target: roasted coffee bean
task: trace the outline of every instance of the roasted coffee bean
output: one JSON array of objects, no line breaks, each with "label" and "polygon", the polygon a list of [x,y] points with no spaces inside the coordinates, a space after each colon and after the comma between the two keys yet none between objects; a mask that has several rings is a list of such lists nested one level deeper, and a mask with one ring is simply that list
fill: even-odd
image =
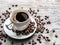
[{"label": "roasted coffee bean", "polygon": [[14,7],[14,5],[11,6]]},{"label": "roasted coffee bean", "polygon": [[6,14],[10,14],[11,13],[7,10],[6,9]]},{"label": "roasted coffee bean", "polygon": [[11,10],[11,8],[8,9]]},{"label": "roasted coffee bean", "polygon": [[2,42],[0,40],[0,45],[2,45]]},{"label": "roasted coffee bean", "polygon": [[0,17],[1,19],[1,15]]},{"label": "roasted coffee bean", "polygon": [[34,42],[34,39],[31,41]]},{"label": "roasted coffee bean", "polygon": [[50,20],[49,22],[48,20],[47,24],[51,24]]},{"label": "roasted coffee bean", "polygon": [[41,19],[42,22],[44,19]]},{"label": "roasted coffee bean", "polygon": [[15,5],[16,8],[18,5]]},{"label": "roasted coffee bean", "polygon": [[56,38],[59,38],[57,37],[59,36],[55,35]]},{"label": "roasted coffee bean", "polygon": [[39,42],[40,43],[42,43],[40,39]]},{"label": "roasted coffee bean", "polygon": [[38,33],[40,31],[35,31],[35,33]]},{"label": "roasted coffee bean", "polygon": [[50,37],[45,37],[48,39]]},{"label": "roasted coffee bean", "polygon": [[43,25],[45,25],[45,22],[40,23]]},{"label": "roasted coffee bean", "polygon": [[2,13],[2,15],[5,15],[5,13]]},{"label": "roasted coffee bean", "polygon": [[3,38],[0,39],[3,41]]},{"label": "roasted coffee bean", "polygon": [[50,39],[48,39],[46,40],[50,42]]},{"label": "roasted coffee bean", "polygon": [[45,36],[43,36],[43,39],[45,39]]},{"label": "roasted coffee bean", "polygon": [[6,42],[6,39],[4,39],[4,42]]},{"label": "roasted coffee bean", "polygon": [[34,43],[31,44],[34,45]]},{"label": "roasted coffee bean", "polygon": [[49,18],[49,16],[44,16],[47,18]]},{"label": "roasted coffee bean", "polygon": [[24,45],[22,42],[21,45]]},{"label": "roasted coffee bean", "polygon": [[3,37],[6,38],[8,37],[7,34],[3,34]]},{"label": "roasted coffee bean", "polygon": [[52,30],[53,34],[55,31],[56,30]]},{"label": "roasted coffee bean", "polygon": [[14,43],[12,40],[11,44],[13,45]]},{"label": "roasted coffee bean", "polygon": [[55,43],[52,44],[55,45]]},{"label": "roasted coffee bean", "polygon": [[38,44],[36,42],[33,44]]},{"label": "roasted coffee bean", "polygon": [[41,37],[42,36],[38,36],[39,40]]},{"label": "roasted coffee bean", "polygon": [[30,40],[28,44],[31,44],[31,42]]},{"label": "roasted coffee bean", "polygon": [[37,38],[37,42],[38,41],[41,39]]},{"label": "roasted coffee bean", "polygon": [[39,12],[39,9],[37,9],[37,12]]},{"label": "roasted coffee bean", "polygon": [[0,32],[2,32],[1,29]]},{"label": "roasted coffee bean", "polygon": [[38,17],[36,15],[33,17]]}]

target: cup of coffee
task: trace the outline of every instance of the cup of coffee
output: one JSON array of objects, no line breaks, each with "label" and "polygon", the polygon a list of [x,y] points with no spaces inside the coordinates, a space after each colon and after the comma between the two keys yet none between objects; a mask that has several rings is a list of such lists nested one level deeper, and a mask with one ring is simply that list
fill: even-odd
[{"label": "cup of coffee", "polygon": [[21,9],[16,9],[18,10],[14,10],[10,15],[10,19],[13,25],[13,27],[12,28],[16,30],[21,31],[27,28],[30,23],[30,15],[28,11]]}]

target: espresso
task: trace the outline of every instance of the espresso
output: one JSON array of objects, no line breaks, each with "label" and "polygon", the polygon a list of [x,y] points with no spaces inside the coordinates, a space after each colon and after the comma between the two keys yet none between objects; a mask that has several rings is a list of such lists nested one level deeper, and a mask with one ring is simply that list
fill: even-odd
[{"label": "espresso", "polygon": [[30,17],[24,12],[18,12],[16,15],[16,20],[20,22],[22,22],[28,19]]}]

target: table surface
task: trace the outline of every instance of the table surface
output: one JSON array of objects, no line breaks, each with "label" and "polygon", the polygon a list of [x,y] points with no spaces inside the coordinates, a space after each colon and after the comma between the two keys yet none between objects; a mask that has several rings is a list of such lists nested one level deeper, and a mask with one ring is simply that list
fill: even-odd
[{"label": "table surface", "polygon": [[[43,16],[47,15],[48,16],[50,17],[49,21],[50,19],[52,23],[50,25],[46,25],[47,28],[51,29],[58,28],[55,34],[59,34],[58,35],[60,34],[59,30],[60,32],[60,24],[59,26],[60,22],[60,0],[0,0],[0,16],[4,19],[6,18],[2,15],[3,11],[4,13],[6,9],[7,11],[9,7],[13,10],[14,9],[24,7],[22,8],[28,10],[30,8],[35,9],[33,10],[39,9],[40,10],[38,14],[38,15]],[[13,40],[14,44],[13,45],[22,45],[22,43],[25,45],[32,45],[27,43],[33,39],[38,43],[35,45],[49,45],[47,44],[52,45],[53,45],[53,42],[56,42],[56,45],[60,45],[60,39],[59,41],[60,37],[59,35],[59,38],[55,39],[54,37],[51,37],[51,40],[53,41],[49,42],[44,42],[43,39],[41,44],[37,41],[36,41],[38,34],[36,32],[31,38],[24,40],[16,40],[9,38],[5,39],[8,41],[2,43],[4,44],[1,45],[12,45],[11,43]],[[46,34],[49,36],[54,36],[54,34],[50,33],[51,34]],[[18,7],[13,7],[10,5],[16,5],[17,3]],[[2,23],[1,22],[1,17],[0,19],[0,23],[1,25],[0,26],[4,24]],[[4,29],[0,27],[1,31],[2,30]]]}]

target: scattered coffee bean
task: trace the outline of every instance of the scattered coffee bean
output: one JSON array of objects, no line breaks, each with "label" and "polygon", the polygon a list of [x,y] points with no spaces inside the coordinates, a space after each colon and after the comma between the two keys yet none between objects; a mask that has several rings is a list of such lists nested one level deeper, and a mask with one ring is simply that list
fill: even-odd
[{"label": "scattered coffee bean", "polygon": [[24,45],[22,42],[21,45]]},{"label": "scattered coffee bean", "polygon": [[3,28],[3,26],[0,27]]},{"label": "scattered coffee bean", "polygon": [[7,10],[6,9],[6,14],[10,14],[11,13]]},{"label": "scattered coffee bean", "polygon": [[37,42],[38,41],[41,39],[37,38]]},{"label": "scattered coffee bean", "polygon": [[1,29],[0,32],[2,32]]},{"label": "scattered coffee bean", "polygon": [[59,38],[57,37],[59,36],[55,35],[56,38]]},{"label": "scattered coffee bean", "polygon": [[2,45],[2,42],[0,40],[0,45]]},{"label": "scattered coffee bean", "polygon": [[55,31],[56,30],[52,30],[53,34]]},{"label": "scattered coffee bean", "polygon": [[43,36],[43,39],[45,39],[45,36]]},{"label": "scattered coffee bean", "polygon": [[28,44],[31,44],[31,42],[30,40]]},{"label": "scattered coffee bean", "polygon": [[14,5],[11,6],[14,7]]},{"label": "scattered coffee bean", "polygon": [[1,19],[1,15],[0,17]]},{"label": "scattered coffee bean", "polygon": [[11,8],[8,9],[11,10]]},{"label": "scattered coffee bean", "polygon": [[41,19],[42,22],[44,19]]},{"label": "scattered coffee bean", "polygon": [[34,33],[36,33],[40,32],[36,30],[36,32]]},{"label": "scattered coffee bean", "polygon": [[2,13],[3,16],[5,13]]},{"label": "scattered coffee bean", "polygon": [[39,12],[39,9],[37,9],[37,12]]},{"label": "scattered coffee bean", "polygon": [[4,39],[4,42],[6,42],[6,39]]},{"label": "scattered coffee bean", "polygon": [[42,43],[40,39],[39,42],[40,43]]},{"label": "scattered coffee bean", "polygon": [[12,40],[11,44],[13,45],[14,43]]},{"label": "scattered coffee bean", "polygon": [[55,43],[52,44],[55,45]]},{"label": "scattered coffee bean", "polygon": [[49,18],[49,16],[44,16],[47,18]]},{"label": "scattered coffee bean", "polygon": [[16,8],[18,5],[15,5]]},{"label": "scattered coffee bean", "polygon": [[51,24],[50,20],[49,22],[48,20],[47,24]]},{"label": "scattered coffee bean", "polygon": [[0,39],[3,41],[3,38]]},{"label": "scattered coffee bean", "polygon": [[50,39],[48,39],[46,40],[50,42]]}]

